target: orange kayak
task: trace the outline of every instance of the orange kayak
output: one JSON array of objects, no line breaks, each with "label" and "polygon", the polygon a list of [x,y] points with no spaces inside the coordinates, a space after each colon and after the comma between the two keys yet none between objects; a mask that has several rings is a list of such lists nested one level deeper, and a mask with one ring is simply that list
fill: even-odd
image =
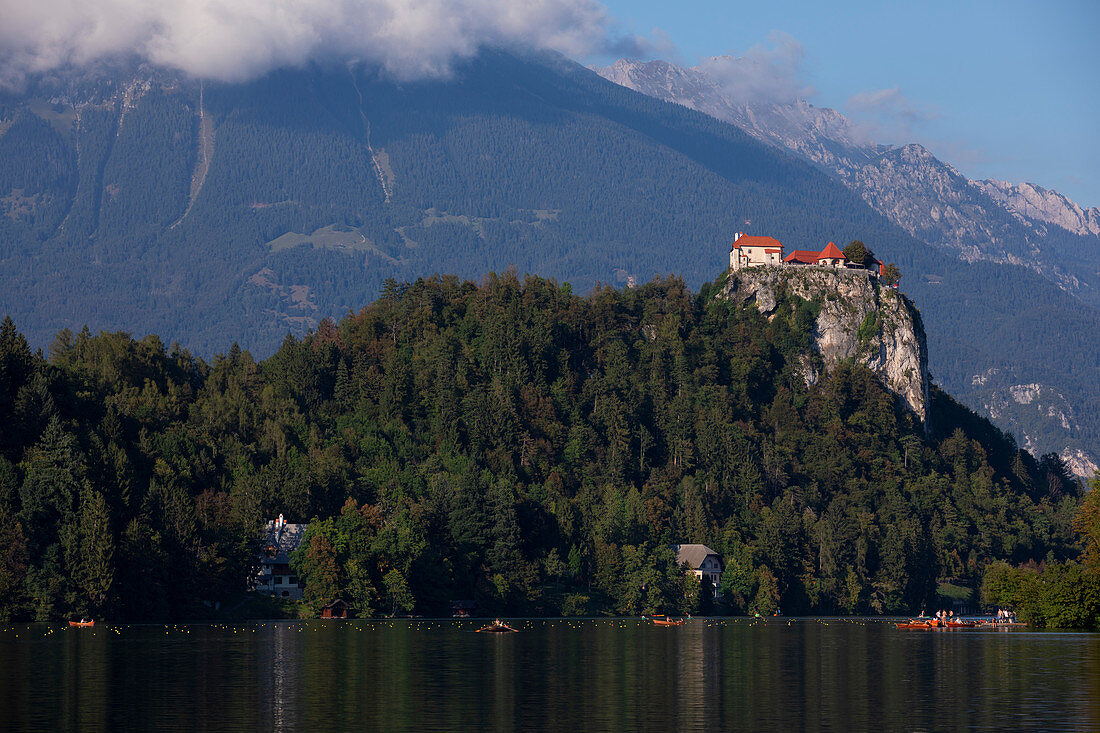
[{"label": "orange kayak", "polygon": [[95,623],[93,619],[89,621],[68,621],[70,627],[92,627]]}]

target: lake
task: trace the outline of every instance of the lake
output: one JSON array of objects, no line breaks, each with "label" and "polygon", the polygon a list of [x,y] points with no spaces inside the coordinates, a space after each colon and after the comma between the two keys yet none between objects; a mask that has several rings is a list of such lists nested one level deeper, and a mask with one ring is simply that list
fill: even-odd
[{"label": "lake", "polygon": [[46,624],[0,625],[0,730],[313,730],[334,729],[403,730],[874,730],[1021,729],[1100,730],[1100,635],[1026,631],[899,631],[882,619],[769,619],[696,619],[676,628],[658,628],[635,619],[541,619],[512,621],[521,634],[474,634],[480,622],[441,620],[267,622],[227,624],[99,626],[82,630]]}]

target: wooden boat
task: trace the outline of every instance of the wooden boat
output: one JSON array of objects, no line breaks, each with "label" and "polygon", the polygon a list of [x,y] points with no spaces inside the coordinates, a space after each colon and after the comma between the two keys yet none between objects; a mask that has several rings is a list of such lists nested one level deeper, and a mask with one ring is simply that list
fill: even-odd
[{"label": "wooden boat", "polygon": [[498,619],[492,623],[476,630],[479,633],[513,633],[518,631]]},{"label": "wooden boat", "polygon": [[949,621],[946,625],[947,628],[952,629],[976,628],[978,623],[970,621]]},{"label": "wooden boat", "polygon": [[939,623],[938,619],[922,618],[911,619],[907,622],[897,623],[895,625],[897,629],[908,630],[930,630],[939,628]]},{"label": "wooden boat", "polygon": [[649,617],[652,623],[657,626],[679,626],[684,623],[684,619],[671,619],[667,616],[662,615],[660,616],[655,616]]},{"label": "wooden boat", "polygon": [[70,627],[91,627],[95,624],[94,620],[82,620],[80,621],[69,621],[68,623]]}]

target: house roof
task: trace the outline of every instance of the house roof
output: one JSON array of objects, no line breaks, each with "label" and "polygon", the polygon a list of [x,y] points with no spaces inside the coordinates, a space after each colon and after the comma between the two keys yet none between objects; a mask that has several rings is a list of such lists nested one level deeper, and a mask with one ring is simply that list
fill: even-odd
[{"label": "house roof", "polygon": [[794,250],[782,261],[789,262],[816,263],[820,253],[812,251],[802,250]]},{"label": "house roof", "polygon": [[827,246],[820,253],[819,259],[846,259],[843,253],[833,242],[829,242]]},{"label": "house roof", "polygon": [[677,554],[677,564],[688,563],[691,568],[698,569],[706,558],[711,555],[718,556],[716,552],[707,546],[702,544],[683,544],[671,546]]},{"label": "house roof", "polygon": [[783,245],[777,239],[767,236],[743,235],[731,244],[731,250],[752,247],[777,248],[781,250]]},{"label": "house roof", "polygon": [[265,562],[273,564],[283,564],[291,562],[288,555],[298,549],[301,543],[308,525],[307,523],[295,524],[285,524],[277,537],[275,531],[275,521],[269,521],[266,526],[266,533],[263,547],[266,548],[274,545],[277,549],[275,557],[264,557]]}]

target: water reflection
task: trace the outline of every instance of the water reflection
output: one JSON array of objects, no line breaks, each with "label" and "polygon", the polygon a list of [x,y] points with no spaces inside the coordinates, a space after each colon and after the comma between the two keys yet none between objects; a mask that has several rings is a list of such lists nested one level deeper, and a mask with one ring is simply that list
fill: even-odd
[{"label": "water reflection", "polygon": [[524,633],[505,635],[475,634],[476,622],[423,621],[283,622],[247,625],[98,627],[79,630],[39,625],[0,628],[0,729],[80,730],[231,729],[310,730],[328,728],[447,730],[575,729],[579,730],[878,729],[951,729],[960,727],[1070,729],[1100,729],[1100,635],[1043,633],[905,633],[877,620],[849,619],[696,620],[678,628],[659,628],[634,620],[539,620],[518,624]]}]

